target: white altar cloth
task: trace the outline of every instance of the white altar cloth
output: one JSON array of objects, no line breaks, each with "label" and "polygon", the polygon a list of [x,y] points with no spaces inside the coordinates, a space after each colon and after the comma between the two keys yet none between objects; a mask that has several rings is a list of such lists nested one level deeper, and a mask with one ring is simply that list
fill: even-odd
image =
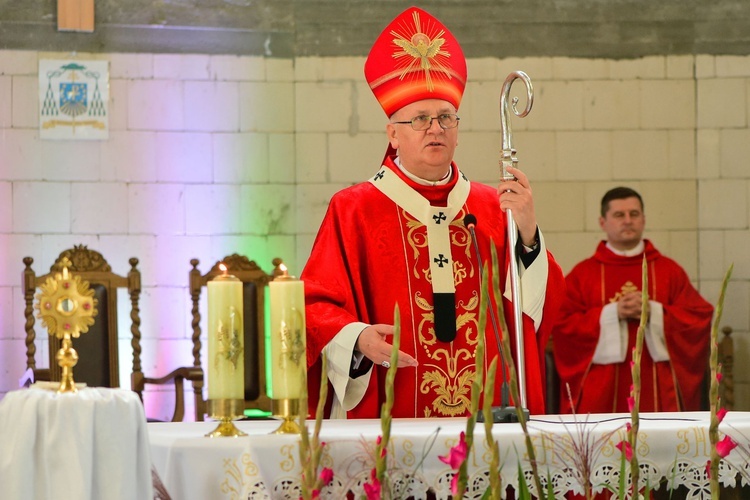
[{"label": "white altar cloth", "polygon": [[[299,471],[298,436],[268,434],[279,426],[276,421],[240,421],[235,424],[249,436],[238,438],[207,438],[203,436],[217,426],[215,422],[148,424],[154,465],[172,497],[184,500],[270,498],[299,498]],[[630,419],[629,415],[609,415],[578,416],[577,424],[571,416],[538,416],[528,423],[543,483],[549,473],[558,498],[566,491],[583,491],[576,477],[576,467],[565,457],[564,450],[571,451],[573,443],[590,442],[594,458],[592,482],[601,490],[605,481],[617,486],[621,456],[616,444],[625,438],[625,425]],[[642,475],[652,486],[669,477],[675,486],[683,485],[691,492],[689,498],[711,498],[705,468],[710,452],[707,412],[689,413],[645,413],[641,415],[638,452]],[[426,498],[426,491],[431,488],[438,498],[448,498],[453,471],[437,457],[447,454],[466,425],[466,418],[450,419],[394,419],[392,427],[388,477],[400,490],[398,497]],[[358,498],[373,466],[374,441],[381,433],[379,420],[323,421],[320,439],[329,445],[322,464],[334,470],[334,482],[322,492],[325,498],[343,498],[350,489]],[[519,461],[530,483],[531,479],[523,433],[519,424],[494,424],[493,434],[500,447],[503,484],[516,486]],[[475,445],[470,464],[470,491],[466,498],[479,498],[488,485],[487,473],[489,461],[482,424],[476,424]],[[750,413],[730,412],[720,426],[720,432],[729,434],[747,448],[750,434]],[[720,473],[722,485],[736,485],[737,471],[723,463]],[[727,457],[730,464],[743,470],[744,478],[750,477],[749,465],[742,460],[738,449]]]},{"label": "white altar cloth", "polygon": [[51,390],[31,388],[9,392],[0,402],[0,498],[31,500],[140,500],[153,499],[150,452],[146,422],[141,402],[134,392],[124,389],[84,388],[75,393],[58,394]]}]

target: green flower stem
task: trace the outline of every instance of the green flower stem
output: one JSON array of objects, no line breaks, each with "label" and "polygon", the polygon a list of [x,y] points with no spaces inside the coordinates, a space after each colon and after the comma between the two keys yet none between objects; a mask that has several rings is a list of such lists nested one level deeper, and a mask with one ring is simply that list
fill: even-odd
[{"label": "green flower stem", "polygon": [[641,391],[641,361],[645,329],[648,322],[649,314],[648,269],[647,261],[644,254],[642,262],[642,308],[640,320],[636,336],[636,344],[632,356],[633,365],[631,369],[631,373],[633,385],[633,392],[632,396],[634,401],[631,411],[631,429],[629,435],[629,441],[632,451],[632,457],[630,461],[631,475],[631,479],[634,497],[637,498],[639,489],[639,469],[637,453],[637,441],[639,426],[639,411]]},{"label": "green flower stem", "polygon": [[719,382],[717,377],[719,373],[718,358],[718,331],[722,316],[726,290],[733,270],[733,263],[728,269],[724,277],[715,313],[714,321],[711,329],[710,352],[710,391],[709,395],[710,407],[710,414],[709,437],[711,446],[710,467],[710,488],[712,500],[718,500],[720,492],[719,481],[719,465],[720,457],[717,451],[717,444],[719,441],[719,433],[718,429],[719,423],[717,412],[720,404],[719,397]]},{"label": "green flower stem", "polygon": [[383,491],[387,491],[386,485],[387,479],[387,460],[386,453],[389,443],[391,431],[392,416],[391,414],[394,402],[394,383],[398,365],[398,355],[400,347],[401,330],[400,321],[400,311],[397,303],[394,308],[394,330],[392,347],[389,367],[386,374],[386,399],[381,409],[381,431],[382,435],[380,443],[376,447],[375,467],[376,471],[376,476],[381,485]]},{"label": "green flower stem", "polygon": [[322,480],[319,476],[318,471],[323,448],[320,444],[319,437],[324,411],[328,388],[327,369],[327,357],[321,353],[321,379],[319,400],[316,409],[314,432],[311,439],[306,424],[306,413],[308,397],[307,384],[303,384],[303,394],[300,404],[299,426],[301,430],[301,437],[299,445],[299,455],[302,468],[301,497],[305,500],[311,500],[313,490],[319,490],[323,487]]},{"label": "green flower stem", "polygon": [[[502,483],[499,469],[500,467],[499,448],[498,444],[494,439],[492,432],[493,426],[492,407],[494,395],[494,382],[496,377],[498,357],[495,355],[489,367],[485,383],[483,409],[484,425],[487,447],[491,452],[492,456],[489,469],[490,489],[490,498],[493,500],[500,500],[500,494],[502,487]],[[480,314],[486,314],[486,308],[482,308]]]},{"label": "green flower stem", "polygon": [[527,426],[525,415],[521,407],[516,374],[515,363],[511,354],[511,348],[509,338],[509,332],[507,324],[505,320],[504,310],[499,283],[499,274],[496,270],[500,269],[498,262],[497,251],[493,242],[491,242],[493,278],[493,285],[494,299],[502,334],[502,355],[510,375],[510,389],[513,400],[516,404],[516,408],[518,420],[521,425],[525,438],[526,447],[537,491],[537,496],[541,496],[544,492],[540,478],[534,448]]}]

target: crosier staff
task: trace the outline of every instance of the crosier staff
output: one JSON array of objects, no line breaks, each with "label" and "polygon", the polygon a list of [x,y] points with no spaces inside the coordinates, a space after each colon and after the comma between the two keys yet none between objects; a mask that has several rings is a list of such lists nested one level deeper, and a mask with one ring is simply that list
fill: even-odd
[{"label": "crosier staff", "polygon": [[[510,255],[511,287],[511,298],[513,307],[518,369],[518,384],[521,408],[527,408],[525,367],[521,296],[519,271],[516,253],[516,247],[518,236],[518,230],[511,210],[507,209],[507,232]],[[527,74],[521,71],[513,71],[504,81],[500,98],[500,107],[502,138],[502,154],[500,162],[503,180],[513,180],[514,176],[507,171],[508,167],[517,168],[518,159],[513,145],[508,102],[512,85],[515,80],[520,78],[525,85],[527,97],[525,109],[519,113],[517,107],[518,97],[513,97],[511,105],[514,115],[523,118],[530,112],[533,104],[533,89],[530,79]]]}]

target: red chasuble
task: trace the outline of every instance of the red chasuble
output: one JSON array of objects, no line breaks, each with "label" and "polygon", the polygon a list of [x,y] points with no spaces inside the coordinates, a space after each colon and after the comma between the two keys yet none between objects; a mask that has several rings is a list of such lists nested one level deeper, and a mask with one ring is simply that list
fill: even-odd
[{"label": "red chasuble", "polygon": [[[577,413],[629,412],[627,401],[632,383],[630,363],[639,321],[628,320],[628,346],[625,362],[603,365],[591,363],[600,334],[600,315],[604,306],[617,300],[623,292],[642,290],[642,255],[627,257],[619,256],[610,251],[603,240],[592,257],[578,264],[566,278],[567,297],[562,310],[562,321],[554,330],[555,361],[561,378],[561,412],[570,413],[570,404],[565,384],[569,384]],[[649,240],[645,240],[649,299],[663,305],[665,339],[670,361],[654,362],[644,342],[641,366],[641,411],[666,411],[699,410],[701,401],[701,383],[707,367],[712,307],[693,287],[683,269],[675,262],[659,253]]]},{"label": "red chasuble", "polygon": [[[490,261],[490,238],[495,242],[503,273],[500,282],[503,287],[507,267],[506,220],[499,208],[497,189],[478,183],[469,183],[453,164],[450,183],[440,186],[421,186],[406,178],[388,157],[380,172],[371,181],[350,187],[334,195],[301,278],[305,281],[309,399],[310,409],[314,413],[319,393],[321,351],[345,325],[356,322],[394,324],[394,306],[398,303],[401,314],[401,350],[418,359],[419,367],[399,368],[395,382],[394,417],[455,417],[469,415],[470,389],[475,373],[474,355],[477,344],[480,290],[479,263],[462,220],[467,213],[475,214],[478,221],[476,231],[482,259]],[[433,286],[426,227],[416,216],[400,206],[375,185],[382,174],[395,176],[411,190],[411,197],[428,202],[428,207],[446,207],[445,213],[454,215],[441,220],[448,228],[452,283],[448,287],[454,288],[457,334],[453,342],[441,342],[435,335],[433,316]],[[534,414],[544,413],[544,348],[562,298],[563,276],[550,254],[537,256],[549,260],[549,274],[543,320],[537,333],[531,319],[524,315],[524,334],[528,408]],[[385,398],[385,368],[375,365],[364,399],[348,414],[348,418],[377,418]],[[489,317],[485,334],[486,343],[485,370],[498,351]],[[511,305],[505,300],[506,319],[513,333]],[[449,206],[456,200],[455,193],[462,190],[465,200],[456,206]],[[500,403],[498,381],[494,404]],[[442,210],[433,214],[440,220]],[[333,388],[329,382],[329,398]]]}]

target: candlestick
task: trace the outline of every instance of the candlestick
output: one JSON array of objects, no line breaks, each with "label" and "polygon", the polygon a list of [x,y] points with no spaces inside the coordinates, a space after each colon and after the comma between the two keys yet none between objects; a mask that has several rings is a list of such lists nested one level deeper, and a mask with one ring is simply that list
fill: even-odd
[{"label": "candlestick", "polygon": [[304,283],[289,275],[283,263],[280,267],[282,274],[269,283],[270,291],[271,317],[272,388],[273,392],[273,414],[285,420],[276,433],[299,433],[300,429],[296,422],[300,409],[300,400],[307,382],[305,314],[304,303]]},{"label": "candlestick", "polygon": [[208,380],[209,416],[222,422],[208,437],[244,435],[230,421],[242,416],[244,407],[244,355],[242,303],[242,283],[237,277],[228,274],[226,266],[221,263],[222,274],[208,282]]}]

